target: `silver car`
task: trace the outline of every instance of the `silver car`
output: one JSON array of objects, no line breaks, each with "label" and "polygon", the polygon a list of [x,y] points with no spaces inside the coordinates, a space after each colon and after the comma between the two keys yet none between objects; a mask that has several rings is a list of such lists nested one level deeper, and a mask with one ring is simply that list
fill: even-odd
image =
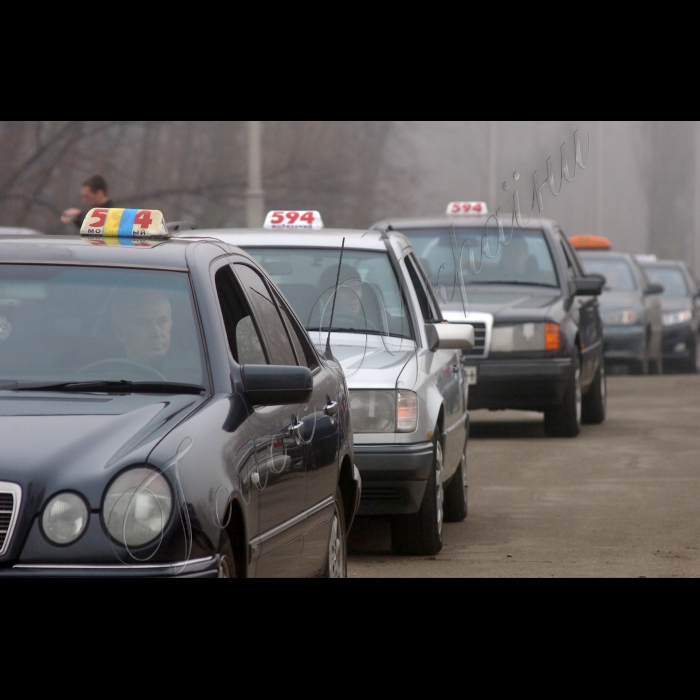
[{"label": "silver car", "polygon": [[467,516],[468,385],[461,363],[461,350],[474,348],[474,329],[469,323],[445,323],[426,276],[408,240],[403,235],[360,231],[321,231],[221,230],[185,233],[181,236],[213,238],[244,249],[264,267],[285,295],[318,347],[336,358],[343,367],[349,387],[354,428],[356,461],[364,483],[360,515],[391,516],[393,551],[403,555],[434,555],[442,549],[443,522],[462,522]]}]

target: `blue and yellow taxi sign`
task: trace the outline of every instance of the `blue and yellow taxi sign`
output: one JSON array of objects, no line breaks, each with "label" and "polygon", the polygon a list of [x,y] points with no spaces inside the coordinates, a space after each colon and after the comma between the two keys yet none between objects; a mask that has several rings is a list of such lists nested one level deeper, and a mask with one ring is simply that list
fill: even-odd
[{"label": "blue and yellow taxi sign", "polygon": [[159,211],[153,210],[95,208],[89,212],[84,221],[81,231],[81,235],[93,238],[130,240],[139,239],[145,240],[152,239],[166,239],[172,237],[166,226],[163,214]]}]

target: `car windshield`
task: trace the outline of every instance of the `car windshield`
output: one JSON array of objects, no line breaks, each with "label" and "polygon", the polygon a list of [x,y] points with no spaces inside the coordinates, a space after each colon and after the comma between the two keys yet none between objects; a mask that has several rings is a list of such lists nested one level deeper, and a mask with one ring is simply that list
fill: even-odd
[{"label": "car windshield", "polygon": [[645,270],[649,279],[652,283],[664,286],[665,291],[663,296],[670,297],[687,297],[691,296],[684,274],[680,269],[667,267],[647,267]]},{"label": "car windshield", "polygon": [[606,291],[635,291],[637,287],[631,267],[626,261],[619,259],[609,259],[595,258],[582,254],[581,258],[587,273],[602,275],[607,279]]},{"label": "car windshield", "polygon": [[413,339],[403,294],[387,253],[345,250],[340,277],[340,285],[334,308],[334,291],[338,277],[341,250],[336,249],[276,249],[248,249],[249,253],[259,262],[278,286],[309,331],[330,330],[331,316],[333,314],[333,331],[340,332],[389,336],[408,339]]},{"label": "car windshield", "polygon": [[78,382],[138,382],[201,385],[205,376],[203,356],[189,279],[187,273],[52,265],[0,265],[0,382],[32,382],[45,383]]},{"label": "car windshield", "polygon": [[[434,286],[444,286],[448,291],[461,283],[456,273],[459,269],[459,260],[465,285],[477,285],[512,284],[534,286],[559,287],[558,278],[549,246],[543,232],[534,230],[515,232],[508,245],[501,245],[497,231],[474,228],[459,228],[451,229],[402,231],[410,240]],[[509,230],[505,239],[511,238]]]}]

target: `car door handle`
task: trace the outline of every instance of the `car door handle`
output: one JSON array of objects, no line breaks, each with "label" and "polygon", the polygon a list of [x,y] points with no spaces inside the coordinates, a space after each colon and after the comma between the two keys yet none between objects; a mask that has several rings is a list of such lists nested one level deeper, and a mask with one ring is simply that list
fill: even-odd
[{"label": "car door handle", "polygon": [[[304,429],[305,425],[304,422],[298,422],[289,426],[287,430],[287,435],[291,437],[297,436],[300,431]],[[294,420],[299,420],[295,418]]]},{"label": "car door handle", "polygon": [[324,412],[325,416],[331,417],[337,415],[339,411],[339,405],[337,402],[333,402],[325,407]]}]

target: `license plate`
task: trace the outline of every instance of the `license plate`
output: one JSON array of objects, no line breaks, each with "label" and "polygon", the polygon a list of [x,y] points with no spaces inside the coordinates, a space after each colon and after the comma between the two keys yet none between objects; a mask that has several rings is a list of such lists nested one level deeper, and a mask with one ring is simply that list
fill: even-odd
[{"label": "license plate", "polygon": [[473,386],[478,384],[478,367],[465,367],[465,373],[468,385]]}]

